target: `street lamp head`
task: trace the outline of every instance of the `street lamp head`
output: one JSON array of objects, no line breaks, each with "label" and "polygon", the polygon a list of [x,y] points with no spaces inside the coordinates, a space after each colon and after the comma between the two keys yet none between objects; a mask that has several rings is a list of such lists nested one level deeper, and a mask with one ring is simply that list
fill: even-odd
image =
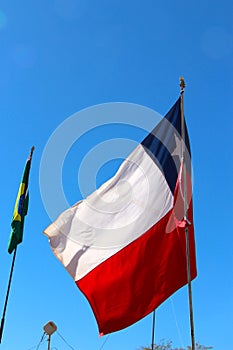
[{"label": "street lamp head", "polygon": [[43,328],[45,333],[50,336],[57,330],[57,327],[54,322],[50,321],[49,322],[45,324]]}]

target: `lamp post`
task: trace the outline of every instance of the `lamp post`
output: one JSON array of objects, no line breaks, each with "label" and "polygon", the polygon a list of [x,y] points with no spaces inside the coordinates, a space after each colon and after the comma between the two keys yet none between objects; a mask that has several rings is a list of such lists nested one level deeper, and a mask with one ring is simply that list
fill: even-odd
[{"label": "lamp post", "polygon": [[45,333],[48,335],[48,350],[50,350],[50,346],[51,336],[57,329],[57,327],[54,322],[50,321],[49,322],[45,324],[43,328]]}]

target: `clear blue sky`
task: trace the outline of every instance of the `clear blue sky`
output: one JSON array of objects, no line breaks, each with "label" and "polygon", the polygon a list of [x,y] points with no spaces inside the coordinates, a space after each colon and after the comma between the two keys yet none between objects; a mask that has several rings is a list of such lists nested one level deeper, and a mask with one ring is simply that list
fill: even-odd
[{"label": "clear blue sky", "polygon": [[[36,147],[30,176],[30,206],[25,225],[24,240],[18,249],[1,350],[28,350],[37,346],[41,337],[43,325],[51,319],[56,323],[59,331],[75,350],[99,349],[106,338],[99,338],[96,324],[89,305],[62,266],[53,255],[42,231],[51,223],[41,199],[39,183],[39,171],[41,158],[47,141],[56,128],[71,115],[87,107],[108,102],[129,102],[145,106],[164,114],[179,96],[179,76],[184,75],[187,85],[185,96],[185,111],[192,148],[194,179],[194,210],[195,218],[198,276],[193,283],[193,296],[196,340],[205,345],[213,345],[215,350],[229,349],[232,345],[233,295],[232,181],[233,77],[233,6],[231,1],[200,0],[190,3],[186,1],[137,1],[51,0],[10,2],[2,0],[0,6],[0,53],[1,76],[0,80],[1,150],[1,189],[0,210],[1,214],[0,267],[0,313],[3,307],[12,257],[6,252],[14,203],[26,159],[32,145]],[[132,128],[121,130],[113,127],[100,128],[82,144],[74,143],[64,163],[63,176],[65,192],[70,205],[81,199],[77,181],[78,166],[85,153],[103,140],[119,137],[140,142],[143,136]],[[183,288],[158,308],[156,319],[156,342],[163,338],[172,340],[176,347],[190,344],[187,298],[187,289]],[[151,314],[138,323],[124,330],[111,335],[104,346],[103,350],[134,350],[151,342]],[[119,161],[107,163],[99,172],[97,180],[99,184],[116,171]],[[59,349],[69,349],[55,333],[52,337],[52,347]],[[40,349],[47,349],[45,342]]]}]

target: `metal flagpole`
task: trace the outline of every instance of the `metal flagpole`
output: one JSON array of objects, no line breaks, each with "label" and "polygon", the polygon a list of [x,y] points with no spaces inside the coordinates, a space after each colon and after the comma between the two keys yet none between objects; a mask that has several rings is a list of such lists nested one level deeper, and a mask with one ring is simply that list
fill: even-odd
[{"label": "metal flagpole", "polygon": [[184,193],[184,219],[186,222],[185,230],[186,244],[186,253],[187,269],[188,287],[189,305],[190,323],[192,350],[195,350],[195,346],[194,325],[193,308],[192,301],[192,297],[191,274],[190,258],[189,237],[189,229],[188,224],[189,226],[188,214],[187,191],[187,183],[186,170],[185,147],[185,132],[184,109],[184,96],[185,82],[183,77],[181,77],[180,80],[180,88],[181,110],[181,134],[183,142],[182,143],[182,160],[181,160],[183,168]]},{"label": "metal flagpole", "polygon": [[151,349],[154,350],[154,344],[155,330],[155,309],[152,314],[152,336]]},{"label": "metal flagpole", "polygon": [[5,301],[3,313],[1,321],[0,332],[0,343],[1,343],[3,331],[5,319],[5,315],[7,307],[7,306],[10,290],[12,278],[14,267],[15,260],[16,256],[17,246],[14,251],[10,273],[10,275],[8,285]]},{"label": "metal flagpole", "polygon": [[[10,290],[12,279],[13,272],[14,268],[15,261],[17,249],[17,245],[15,246],[12,262],[9,279],[8,284],[8,286],[5,300],[3,312],[1,321],[0,330],[0,345],[2,340],[3,330],[5,321],[5,317],[7,306]],[[34,145],[31,149],[29,157],[30,161],[32,158],[32,157],[35,147],[34,149]]]}]

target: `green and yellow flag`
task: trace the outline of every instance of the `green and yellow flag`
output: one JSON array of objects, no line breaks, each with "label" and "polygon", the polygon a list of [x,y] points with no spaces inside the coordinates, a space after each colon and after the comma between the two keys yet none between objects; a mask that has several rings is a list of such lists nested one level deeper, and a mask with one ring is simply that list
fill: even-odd
[{"label": "green and yellow flag", "polygon": [[8,252],[11,254],[17,246],[17,245],[21,243],[23,238],[24,218],[27,215],[29,200],[28,186],[30,169],[32,156],[34,149],[34,147],[32,147],[30,155],[28,159],[27,160],[24,171],[23,176],[19,189],[15,204],[13,216],[11,226],[12,228],[8,245]]}]

